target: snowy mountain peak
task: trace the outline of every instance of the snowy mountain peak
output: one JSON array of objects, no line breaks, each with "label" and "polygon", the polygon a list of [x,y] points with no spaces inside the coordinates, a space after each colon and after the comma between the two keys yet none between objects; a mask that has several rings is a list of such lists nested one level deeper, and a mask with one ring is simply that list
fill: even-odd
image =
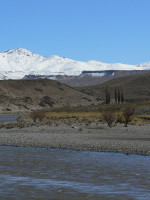
[{"label": "snowy mountain peak", "polygon": [[66,61],[66,60],[69,61],[74,61],[68,58],[56,55],[52,55],[48,57],[49,59],[53,60]]},{"label": "snowy mountain peak", "polygon": [[19,48],[15,49],[5,50],[5,51],[1,53],[8,54],[16,54],[21,55],[22,54],[26,55],[27,54],[31,54],[32,52],[27,49]]},{"label": "snowy mountain peak", "polygon": [[5,51],[1,53],[5,54],[10,55],[12,54],[17,56],[18,55],[31,56],[36,55],[40,56],[40,55],[33,52],[27,49],[22,48],[19,48],[15,49],[5,50]]},{"label": "snowy mountain peak", "polygon": [[68,58],[62,57],[55,55],[53,55],[47,58],[38,54],[35,53],[27,49],[21,48],[16,48],[18,49],[6,50],[4,52],[0,53],[0,74],[2,74],[8,77],[8,71],[9,73],[11,70],[11,74],[9,78],[11,78],[13,72],[14,77],[16,77],[23,78],[24,74],[31,74],[31,72],[35,74],[50,74],[48,75],[55,74],[53,73],[58,74],[62,73],[66,75],[78,75],[82,73],[82,71],[92,71],[113,70],[146,70],[150,69],[150,62],[138,65],[130,65],[118,63],[114,63],[110,64],[92,60],[87,62],[76,61]]},{"label": "snowy mountain peak", "polygon": [[44,61],[46,58],[27,49],[19,48],[16,49],[6,50],[4,52],[0,53],[0,71],[33,71],[35,70],[35,66],[42,61]]}]

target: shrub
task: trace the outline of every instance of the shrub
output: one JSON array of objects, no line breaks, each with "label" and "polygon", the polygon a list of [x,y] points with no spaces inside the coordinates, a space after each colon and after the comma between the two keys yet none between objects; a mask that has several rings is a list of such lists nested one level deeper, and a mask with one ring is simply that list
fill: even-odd
[{"label": "shrub", "polygon": [[79,128],[80,133],[83,129],[81,128]]},{"label": "shrub", "polygon": [[45,107],[48,106],[53,107],[54,103],[55,104],[51,97],[47,96],[44,96],[41,100],[39,104],[41,107]]},{"label": "shrub", "polygon": [[115,126],[116,124],[116,120],[113,112],[106,110],[102,113],[103,118],[110,128]]},{"label": "shrub", "polygon": [[135,110],[133,107],[127,106],[129,107],[127,107],[123,110],[123,114],[125,123],[125,127],[127,127],[128,124],[131,120],[131,116],[134,114]]},{"label": "shrub", "polygon": [[123,121],[123,117],[121,113],[118,113],[116,121],[118,123],[123,123],[124,119]]},{"label": "shrub", "polygon": [[30,117],[35,123],[37,120],[38,118],[40,122],[41,121],[42,121],[45,116],[45,113],[41,112],[32,112],[31,114],[30,112]]}]

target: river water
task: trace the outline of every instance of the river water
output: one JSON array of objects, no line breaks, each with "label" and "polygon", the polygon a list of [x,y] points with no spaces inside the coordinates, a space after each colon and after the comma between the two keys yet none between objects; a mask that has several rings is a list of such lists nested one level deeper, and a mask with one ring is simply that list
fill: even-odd
[{"label": "river water", "polygon": [[42,199],[46,200],[50,199],[55,200],[83,200],[87,199],[92,200],[131,200],[135,199],[142,200],[150,200],[150,156],[127,155],[116,153],[106,153],[82,151],[61,150],[53,149],[32,148],[12,147],[0,147],[0,199],[4,200],[7,199],[13,200],[22,199],[20,200],[29,199]]},{"label": "river water", "polygon": [[15,121],[17,120],[18,116],[19,115],[12,115],[8,116],[0,116],[0,123],[8,122]]}]

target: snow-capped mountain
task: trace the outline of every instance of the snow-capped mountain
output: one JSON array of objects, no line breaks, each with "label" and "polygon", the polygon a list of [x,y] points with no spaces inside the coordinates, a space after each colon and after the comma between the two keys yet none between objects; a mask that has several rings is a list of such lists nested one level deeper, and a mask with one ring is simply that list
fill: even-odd
[{"label": "snow-capped mountain", "polygon": [[18,79],[22,78],[26,75],[32,74],[45,75],[57,75],[59,74],[64,75],[68,75],[68,76],[72,75],[76,76],[81,74],[83,70],[84,71],[93,71],[114,70],[150,70],[150,62],[137,65],[130,65],[118,63],[109,64],[100,62],[98,61],[92,61],[84,62],[72,60],[67,58],[61,57],[55,55],[48,57],[47,58],[38,54],[32,52],[26,49],[20,48],[17,49],[7,50],[1,53],[0,54],[0,79]]}]

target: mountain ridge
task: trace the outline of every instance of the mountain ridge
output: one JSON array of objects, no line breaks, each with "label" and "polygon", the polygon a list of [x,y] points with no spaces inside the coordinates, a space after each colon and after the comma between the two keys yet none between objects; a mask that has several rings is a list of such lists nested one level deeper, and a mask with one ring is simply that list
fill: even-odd
[{"label": "mountain ridge", "polygon": [[62,57],[56,55],[52,55],[48,57],[45,57],[39,54],[33,52],[27,49],[22,48],[18,48],[16,49],[6,50],[1,53],[0,54],[0,79],[4,79],[2,78],[9,79],[20,79],[24,77],[26,75],[31,74],[31,72],[43,75],[51,74],[55,73],[59,74],[63,73],[64,75],[71,76],[76,76],[80,75],[82,72],[87,70],[90,71],[117,70],[145,70],[150,69],[150,62],[138,64],[139,65],[133,65],[118,63],[103,63],[99,61],[91,60],[87,62],[73,60],[68,58]]}]

